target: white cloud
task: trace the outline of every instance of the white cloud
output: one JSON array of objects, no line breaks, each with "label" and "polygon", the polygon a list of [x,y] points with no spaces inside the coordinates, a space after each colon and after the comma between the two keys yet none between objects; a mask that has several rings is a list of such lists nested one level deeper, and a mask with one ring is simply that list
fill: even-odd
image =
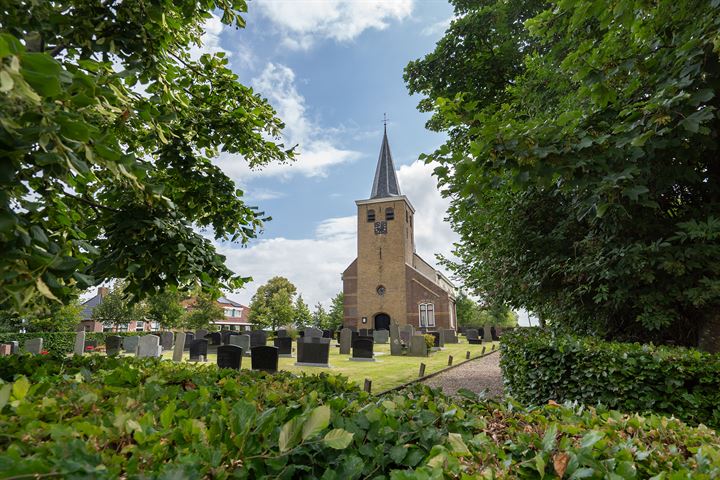
[{"label": "white cloud", "polygon": [[389,26],[389,21],[402,20],[410,16],[413,10],[414,0],[311,0],[300,2],[296,0],[265,0],[257,4],[261,12],[275,24],[284,36],[283,46],[299,50],[309,50],[317,39],[332,39],[338,41],[349,41],[354,39],[367,29],[383,30]]},{"label": "white cloud", "polygon": [[233,50],[231,51],[221,46],[221,36],[225,27],[219,16],[212,14],[210,18],[206,20],[203,26],[203,33],[201,37],[201,45],[192,45],[189,50],[190,55],[193,60],[198,60],[202,54],[214,54],[224,52],[227,58],[231,58],[244,66],[253,66],[254,58],[251,50],[244,45],[236,42],[233,46]]},{"label": "white cloud", "polygon": [[450,25],[450,23],[457,17],[452,16],[448,18],[434,23],[427,26],[421,30],[421,34],[425,36],[437,36],[444,33]]},{"label": "white cloud", "polygon": [[[228,266],[242,276],[252,276],[254,280],[243,289],[228,295],[247,305],[258,287],[274,276],[284,276],[294,283],[308,304],[313,305],[321,300],[327,307],[330,299],[342,289],[341,274],[357,255],[356,237],[357,220],[355,215],[328,219],[317,224],[313,238],[301,239],[274,238],[261,240],[246,248],[235,245],[223,244],[218,246],[219,252],[226,256]],[[444,219],[448,203],[438,192],[435,179],[431,177],[432,167],[416,160],[413,164],[399,168],[398,175],[403,193],[408,197],[416,210],[415,229],[417,253],[430,263],[435,264],[435,252],[449,255],[457,236]]]},{"label": "white cloud", "polygon": [[268,63],[262,73],[253,82],[254,88],[268,99],[286,125],[283,135],[285,146],[298,145],[298,159],[294,162],[286,164],[273,163],[255,171],[249,169],[245,161],[236,156],[224,153],[215,161],[226,173],[237,180],[261,176],[274,176],[289,177],[295,174],[301,174],[308,177],[325,176],[328,169],[333,166],[357,159],[362,155],[358,152],[340,148],[333,137],[334,129],[323,129],[310,119],[306,110],[305,98],[299,93],[295,85],[296,79],[293,70],[281,64]]}]

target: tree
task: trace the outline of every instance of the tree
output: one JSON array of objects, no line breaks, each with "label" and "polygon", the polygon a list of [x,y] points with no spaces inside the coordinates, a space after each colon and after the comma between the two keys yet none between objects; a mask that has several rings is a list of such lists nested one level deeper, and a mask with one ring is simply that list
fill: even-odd
[{"label": "tree", "polygon": [[132,321],[145,321],[147,313],[146,305],[141,302],[133,301],[130,295],[125,292],[126,283],[123,281],[116,281],[112,288],[102,299],[101,303],[94,307],[91,316],[92,320],[103,323],[107,327],[112,327],[117,328]]},{"label": "tree", "polygon": [[188,310],[181,320],[181,324],[187,329],[195,331],[199,329],[217,330],[219,328],[213,323],[223,318],[224,312],[222,308],[217,302],[215,297],[208,293],[197,291],[192,297],[192,302]]},{"label": "tree", "polygon": [[50,311],[46,314],[37,315],[29,319],[27,329],[28,332],[71,332],[75,331],[82,320],[81,315],[83,308],[77,301],[64,305],[50,304]]},{"label": "tree", "polygon": [[328,314],[321,303],[319,302],[315,305],[315,309],[313,312],[311,325],[317,328],[324,329],[328,328],[328,324],[330,323],[330,318]]},{"label": "tree", "polygon": [[223,53],[192,59],[189,48],[200,43],[204,23],[218,10],[223,23],[243,28],[244,0],[195,0],[121,1],[61,0],[50,2],[6,2],[0,10],[0,113],[0,147],[4,155],[0,167],[0,271],[11,273],[0,276],[0,302],[19,312],[30,310],[44,298],[65,302],[75,297],[77,288],[85,288],[111,278],[127,278],[127,292],[137,298],[172,285],[187,290],[197,285],[218,296],[221,287],[237,288],[247,280],[228,269],[210,241],[193,228],[210,229],[216,239],[243,243],[254,237],[266,218],[263,212],[245,204],[234,182],[210,160],[221,151],[245,159],[253,169],[274,161],[291,161],[294,151],[274,142],[283,126],[268,102],[238,82]]},{"label": "tree", "polygon": [[410,92],[424,94],[420,109],[435,112],[427,127],[448,132],[448,142],[424,159],[437,162],[436,174],[444,194],[451,197],[450,220],[462,238],[455,253],[461,260],[452,266],[470,288],[494,304],[507,304],[535,311],[551,325],[609,337],[707,346],[702,340],[720,334],[720,166],[717,161],[720,64],[716,39],[720,18],[714,5],[703,1],[638,3],[628,0],[597,2],[586,0],[550,4],[530,0],[514,2],[491,1],[474,3],[454,0],[457,16],[433,53],[408,65],[405,76]]},{"label": "tree", "polygon": [[507,307],[502,305],[480,305],[469,297],[462,290],[456,299],[456,309],[458,321],[458,325],[464,327],[481,328],[486,325],[495,326],[517,326],[517,322],[518,318],[517,314]]},{"label": "tree", "polygon": [[147,311],[147,317],[149,321],[158,323],[162,329],[170,329],[179,327],[181,325],[185,311],[181,304],[182,296],[176,289],[169,288],[162,292],[152,294],[146,299]]},{"label": "tree", "polygon": [[344,293],[341,291],[332,299],[331,303],[331,307],[328,316],[328,320],[327,329],[336,330],[343,325],[344,313]]},{"label": "tree", "polygon": [[251,300],[249,315],[249,321],[254,325],[260,328],[270,328],[276,331],[280,326],[291,324],[295,317],[295,310],[293,306],[293,298],[297,289],[289,280],[283,277],[277,276],[272,278],[265,284],[260,286]]},{"label": "tree", "polygon": [[302,327],[310,324],[312,320],[312,316],[309,309],[308,305],[303,301],[302,295],[298,295],[294,307],[295,311],[294,318],[294,324],[298,327]]}]

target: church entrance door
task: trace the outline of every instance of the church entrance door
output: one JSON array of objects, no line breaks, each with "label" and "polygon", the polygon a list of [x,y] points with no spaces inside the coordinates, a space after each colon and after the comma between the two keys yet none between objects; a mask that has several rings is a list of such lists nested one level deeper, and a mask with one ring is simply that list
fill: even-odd
[{"label": "church entrance door", "polygon": [[374,330],[389,330],[390,324],[390,316],[386,314],[382,313],[375,316],[374,321]]}]

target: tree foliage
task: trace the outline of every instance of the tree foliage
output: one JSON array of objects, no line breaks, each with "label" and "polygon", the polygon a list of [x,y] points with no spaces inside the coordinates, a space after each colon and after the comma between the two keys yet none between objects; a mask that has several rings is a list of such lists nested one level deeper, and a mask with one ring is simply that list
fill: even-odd
[{"label": "tree foliage", "polygon": [[147,311],[146,305],[142,302],[133,301],[127,293],[125,289],[127,285],[125,281],[116,281],[109,291],[102,299],[101,303],[94,307],[91,316],[92,320],[103,323],[106,327],[118,327],[126,324],[132,321],[146,321]]},{"label": "tree foliage", "polygon": [[294,325],[298,327],[302,327],[311,324],[312,320],[312,315],[307,304],[305,302],[301,295],[298,295],[294,307],[295,312],[294,317]]},{"label": "tree foliage", "polygon": [[78,301],[74,301],[66,305],[59,305],[55,303],[50,305],[49,311],[45,311],[28,319],[26,329],[29,332],[74,332],[78,327],[82,319],[81,315],[83,308]]},{"label": "tree foliage", "polygon": [[218,326],[213,323],[223,318],[224,314],[224,310],[217,302],[215,297],[211,294],[206,292],[196,291],[192,299],[187,311],[181,320],[181,324],[186,328],[195,331],[199,329],[217,330]]},{"label": "tree foliage", "polygon": [[448,141],[425,159],[439,163],[435,171],[445,195],[451,196],[450,219],[462,238],[455,252],[461,261],[453,266],[469,288],[489,300],[535,311],[552,324],[609,337],[647,339],[695,344],[704,329],[720,320],[720,164],[718,156],[720,65],[719,18],[717,1],[654,2],[582,0],[552,4],[533,0],[468,2],[455,0],[456,18],[433,53],[408,65],[405,76],[410,92],[424,94],[419,109],[434,113],[427,127],[448,132]]},{"label": "tree foliage", "polygon": [[265,284],[260,286],[252,298],[249,308],[249,321],[254,325],[261,328],[270,328],[276,331],[280,326],[292,324],[295,318],[295,309],[293,305],[294,296],[297,290],[295,286],[286,278],[278,276],[272,278]]},{"label": "tree foliage", "polygon": [[169,288],[164,291],[152,294],[146,298],[145,303],[147,306],[147,319],[152,322],[157,322],[161,328],[166,329],[176,328],[182,325],[185,309],[181,306],[182,296],[178,289]]},{"label": "tree foliage", "polygon": [[210,229],[215,238],[242,243],[255,236],[266,216],[244,202],[234,182],[210,161],[221,151],[241,157],[253,167],[293,158],[293,152],[274,142],[283,126],[268,103],[238,81],[222,53],[191,58],[189,48],[199,43],[203,25],[218,10],[224,24],[244,27],[245,0],[192,0],[126,1],[62,0],[50,2],[5,2],[0,10],[0,251],[0,302],[20,311],[45,298],[67,301],[78,290],[111,278],[126,278],[128,292],[138,297],[171,284],[186,289],[197,285],[218,295],[220,287],[237,288],[245,279],[230,271],[211,243],[191,227]]},{"label": "tree foliage", "polygon": [[328,313],[324,307],[321,302],[318,301],[312,314],[312,318],[311,325],[316,328],[323,329],[327,328],[330,321],[330,317]]},{"label": "tree foliage", "polygon": [[468,295],[461,291],[456,300],[456,309],[458,322],[458,326],[465,327],[481,328],[487,325],[508,327],[517,326],[518,315],[506,306],[498,305],[481,305],[471,299]]},{"label": "tree foliage", "polygon": [[328,313],[328,323],[326,328],[333,331],[338,329],[343,325],[344,313],[344,293],[341,291],[332,298],[330,309]]}]

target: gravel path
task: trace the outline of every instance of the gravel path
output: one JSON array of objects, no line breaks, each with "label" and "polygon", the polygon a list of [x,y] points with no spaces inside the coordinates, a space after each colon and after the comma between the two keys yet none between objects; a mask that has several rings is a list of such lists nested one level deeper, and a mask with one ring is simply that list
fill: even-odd
[{"label": "gravel path", "polygon": [[497,398],[502,396],[503,392],[502,378],[499,363],[500,356],[499,351],[473,361],[467,362],[453,369],[435,376],[423,382],[431,387],[440,388],[448,395],[454,395],[459,389],[464,388],[478,393],[487,390],[487,396]]}]

